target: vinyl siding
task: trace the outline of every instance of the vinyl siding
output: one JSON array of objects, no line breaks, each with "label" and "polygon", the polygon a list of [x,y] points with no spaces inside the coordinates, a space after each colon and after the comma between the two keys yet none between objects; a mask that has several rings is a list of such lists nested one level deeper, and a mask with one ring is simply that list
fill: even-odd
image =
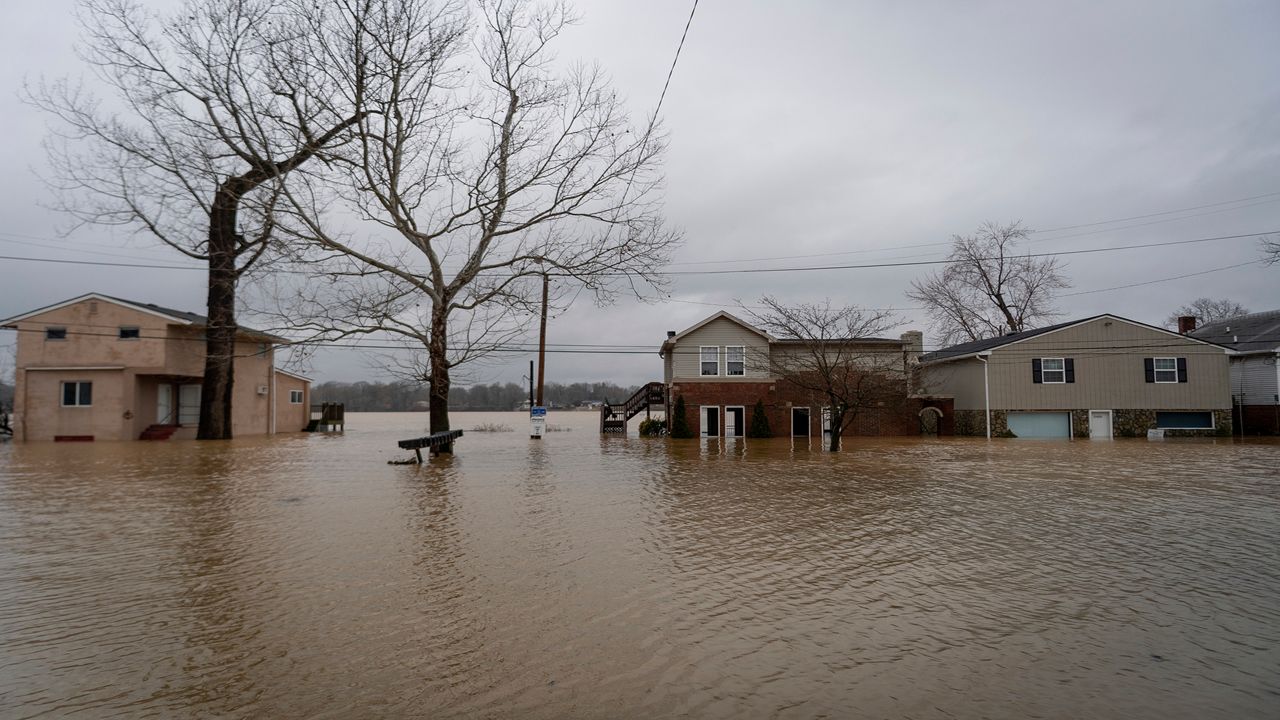
[{"label": "vinyl siding", "polygon": [[[768,343],[766,338],[722,316],[681,338],[672,350],[672,379],[685,381],[701,379],[723,381],[759,379],[769,378],[769,374],[759,360],[768,353]],[[700,346],[714,346],[719,348],[720,373],[724,373],[724,346],[742,346],[746,348],[747,361],[744,376],[701,376],[699,370],[699,350]]]},{"label": "vinyl siding", "polygon": [[[1228,409],[1230,404],[1228,359],[1223,349],[1112,318],[1100,318],[1090,322],[992,350],[990,372],[991,408],[1013,410],[1107,409]],[[931,391],[955,395],[955,409],[981,409],[983,405],[982,363],[972,358],[927,367],[924,376],[939,386]],[[1186,357],[1188,383],[1145,383],[1144,358],[1148,357]],[[1076,382],[1059,384],[1035,384],[1032,378],[1032,358],[1073,358]]]},{"label": "vinyl siding", "polygon": [[1276,397],[1278,391],[1277,383],[1280,378],[1280,356],[1274,354],[1241,356],[1231,361],[1231,388],[1233,395],[1240,399],[1242,405],[1269,405],[1280,404]]}]

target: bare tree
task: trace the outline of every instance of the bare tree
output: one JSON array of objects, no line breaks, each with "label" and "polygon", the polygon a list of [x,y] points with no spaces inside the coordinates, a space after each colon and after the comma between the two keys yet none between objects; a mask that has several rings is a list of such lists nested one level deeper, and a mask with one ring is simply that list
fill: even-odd
[{"label": "bare tree", "polygon": [[1058,258],[1035,258],[1017,253],[1017,244],[1027,238],[1029,232],[1018,221],[1007,225],[986,222],[971,236],[953,236],[953,247],[943,270],[913,282],[907,297],[923,305],[942,344],[946,345],[998,336],[1007,332],[1017,332],[1041,325],[1057,316],[1053,304],[1055,292],[1069,286]]},{"label": "bare tree", "polygon": [[1249,310],[1240,303],[1227,299],[1213,299],[1202,297],[1177,309],[1165,321],[1165,327],[1172,329],[1178,329],[1178,319],[1183,316],[1193,316],[1202,324],[1236,317],[1249,314]]},{"label": "bare tree", "polygon": [[1274,236],[1268,236],[1262,240],[1260,244],[1263,255],[1263,260],[1266,265],[1274,265],[1280,263],[1280,237]]},{"label": "bare tree", "polygon": [[[430,387],[430,430],[449,430],[448,397],[452,370],[490,355],[523,333],[539,301],[544,273],[557,288],[587,289],[602,303],[619,287],[638,294],[641,286],[661,284],[660,270],[680,235],[664,228],[657,199],[663,138],[657,131],[637,132],[599,67],[577,65],[557,71],[550,49],[574,18],[564,3],[535,4],[518,0],[481,1],[467,23],[434,10],[426,0],[381,0],[379,22],[368,25],[371,77],[365,101],[371,112],[357,123],[357,140],[343,162],[346,177],[337,185],[314,182],[287,194],[298,215],[293,231],[321,248],[314,265],[331,281],[303,291],[301,308],[317,338],[375,333],[400,338],[426,352],[425,361],[409,369]],[[353,230],[331,214],[325,223],[315,220],[326,208],[355,215],[360,226]]]},{"label": "bare tree", "polygon": [[830,450],[839,451],[842,433],[851,426],[861,412],[903,400],[907,391],[904,361],[899,342],[885,342],[881,336],[899,324],[899,320],[888,312],[868,310],[855,306],[833,307],[828,299],[822,303],[786,305],[771,295],[760,298],[758,309],[745,309],[756,326],[779,339],[767,352],[751,356],[747,361],[795,388],[816,395],[829,406],[831,429]]},{"label": "bare tree", "polygon": [[[190,0],[163,17],[130,0],[84,0],[81,5],[82,57],[111,95],[106,106],[81,86],[61,79],[27,88],[27,98],[56,119],[47,147],[60,206],[81,222],[132,227],[159,240],[187,256],[207,263],[207,338],[198,438],[230,438],[238,282],[269,254],[285,177],[305,164],[334,150],[361,116],[357,92],[346,94],[347,103],[335,104],[334,81],[362,85],[360,36],[351,32],[366,8],[353,2],[324,6],[303,0]],[[323,40],[330,49],[343,48],[344,55],[316,53],[316,43]]]}]

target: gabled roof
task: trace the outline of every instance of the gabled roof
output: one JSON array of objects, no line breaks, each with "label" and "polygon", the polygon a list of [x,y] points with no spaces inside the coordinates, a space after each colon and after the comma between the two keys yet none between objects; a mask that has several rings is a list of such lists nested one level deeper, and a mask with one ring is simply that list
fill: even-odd
[{"label": "gabled roof", "polygon": [[666,350],[691,333],[718,319],[726,319],[764,338],[771,343],[778,340],[768,333],[725,311],[719,311],[688,328],[665,340],[659,351],[660,356],[664,354]]},{"label": "gabled roof", "polygon": [[941,349],[921,356],[920,363],[927,363],[947,361],[975,356],[981,353],[1090,322],[1105,318],[1130,324],[1169,335],[1174,337],[1199,343],[1221,347],[1225,350],[1231,349],[1217,343],[1200,338],[1182,335],[1172,331],[1111,314],[1105,313],[1099,315],[991,338],[968,342]]},{"label": "gabled roof", "polygon": [[[48,312],[63,308],[83,301],[92,300],[104,301],[163,318],[174,324],[190,326],[205,326],[208,322],[207,316],[148,303],[143,303],[96,293],[88,293],[83,295],[37,309],[0,321],[0,327],[14,328],[17,322]],[[286,340],[263,331],[241,326],[239,330],[244,333],[262,337],[275,342],[287,342]]]},{"label": "gabled roof", "polygon": [[1263,352],[1280,352],[1280,310],[1272,310],[1237,317],[1206,324],[1190,333],[1194,337],[1230,347],[1242,353]]}]

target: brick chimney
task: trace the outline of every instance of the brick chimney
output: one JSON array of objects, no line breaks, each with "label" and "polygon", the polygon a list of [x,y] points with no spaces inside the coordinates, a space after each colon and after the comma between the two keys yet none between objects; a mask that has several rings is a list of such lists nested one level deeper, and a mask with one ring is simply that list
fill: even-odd
[{"label": "brick chimney", "polygon": [[1180,316],[1178,319],[1178,333],[1185,335],[1195,330],[1197,325],[1196,318],[1195,316]]}]

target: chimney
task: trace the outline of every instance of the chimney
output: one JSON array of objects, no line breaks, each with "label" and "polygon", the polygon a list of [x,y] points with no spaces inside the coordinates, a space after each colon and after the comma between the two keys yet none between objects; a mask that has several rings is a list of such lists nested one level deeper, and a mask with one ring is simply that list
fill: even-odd
[{"label": "chimney", "polygon": [[674,331],[669,330],[668,332],[667,330],[667,338],[670,339],[675,337],[677,333]]},{"label": "chimney", "polygon": [[909,362],[918,362],[918,357],[923,351],[923,332],[914,330],[902,333],[900,339],[903,345],[903,351],[907,355]]},{"label": "chimney", "polygon": [[1196,316],[1180,316],[1178,319],[1178,333],[1185,335],[1195,330],[1196,328]]}]

